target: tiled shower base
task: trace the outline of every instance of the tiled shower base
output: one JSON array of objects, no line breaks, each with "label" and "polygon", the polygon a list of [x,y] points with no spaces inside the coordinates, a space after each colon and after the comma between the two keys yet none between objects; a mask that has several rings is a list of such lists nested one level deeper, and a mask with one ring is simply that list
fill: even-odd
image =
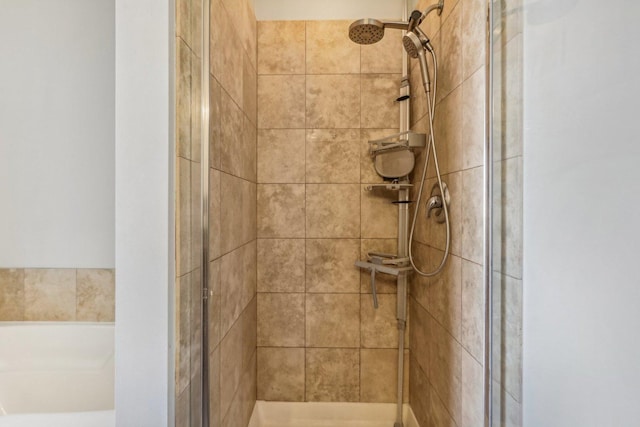
[{"label": "tiled shower base", "polygon": [[[323,403],[309,402],[305,403],[289,402],[273,402],[257,401],[248,427],[393,427],[395,421],[396,405],[384,403]],[[404,427],[420,427],[409,405],[405,404],[403,409]]]}]

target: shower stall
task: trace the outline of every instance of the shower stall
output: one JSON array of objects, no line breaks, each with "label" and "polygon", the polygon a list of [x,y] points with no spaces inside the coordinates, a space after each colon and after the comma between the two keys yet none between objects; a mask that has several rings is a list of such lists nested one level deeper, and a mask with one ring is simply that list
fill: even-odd
[{"label": "shower stall", "polygon": [[175,69],[176,282],[174,299],[175,387],[172,421],[178,426],[304,426],[369,422],[370,426],[409,427],[448,424],[475,426],[519,426],[517,288],[512,286],[517,262],[518,172],[512,149],[519,141],[511,104],[514,91],[512,52],[514,6],[476,1],[400,2],[375,17],[364,7],[358,13],[336,10],[332,19],[317,19],[308,11],[280,10],[266,0],[180,0],[176,2]]}]

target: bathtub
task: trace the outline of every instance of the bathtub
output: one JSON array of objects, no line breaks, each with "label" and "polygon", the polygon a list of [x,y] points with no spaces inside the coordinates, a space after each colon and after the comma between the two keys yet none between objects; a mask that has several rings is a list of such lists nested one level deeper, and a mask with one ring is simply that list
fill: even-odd
[{"label": "bathtub", "polygon": [[114,323],[0,322],[0,427],[114,427]]}]

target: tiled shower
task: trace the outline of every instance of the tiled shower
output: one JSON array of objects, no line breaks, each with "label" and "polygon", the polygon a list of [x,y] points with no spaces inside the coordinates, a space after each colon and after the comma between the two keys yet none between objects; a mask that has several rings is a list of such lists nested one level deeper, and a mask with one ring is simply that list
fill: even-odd
[{"label": "tiled shower", "polygon": [[[201,310],[200,211],[201,140],[209,143],[208,189],[209,421],[211,426],[247,426],[256,400],[296,402],[395,402],[397,358],[396,295],[395,278],[378,277],[379,309],[373,307],[368,275],[353,265],[372,251],[394,253],[397,249],[397,211],[394,192],[367,192],[367,184],[383,182],[375,172],[368,150],[368,141],[398,132],[400,82],[402,75],[401,32],[388,31],[381,43],[363,47],[348,40],[349,20],[257,21],[251,0],[211,0],[209,53],[201,45],[201,3],[195,0],[177,1],[176,68],[177,285],[176,298],[176,426],[201,425]],[[435,130],[443,177],[451,193],[452,247],[445,271],[430,280],[410,275],[409,319],[406,334],[404,396],[422,426],[440,425],[479,426],[483,423],[484,342],[483,213],[486,68],[486,3],[481,0],[447,0],[441,17],[433,14],[422,24],[440,58]],[[444,251],[444,227],[420,213],[414,249],[418,264],[432,269]],[[411,61],[411,129],[428,134],[428,122],[417,62]],[[209,54],[209,136],[202,138],[200,102],[201,60]],[[424,151],[418,151],[412,182],[420,179]],[[431,163],[426,188],[436,182]],[[421,0],[415,8],[424,9],[431,3]]]}]

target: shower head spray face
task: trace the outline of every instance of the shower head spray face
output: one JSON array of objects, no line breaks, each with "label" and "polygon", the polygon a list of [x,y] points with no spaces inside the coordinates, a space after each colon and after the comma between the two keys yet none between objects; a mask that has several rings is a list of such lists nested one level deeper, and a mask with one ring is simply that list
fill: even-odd
[{"label": "shower head spray face", "polygon": [[382,21],[371,19],[362,19],[352,23],[349,28],[349,37],[353,42],[366,45],[375,43],[381,40],[384,35],[384,25]]},{"label": "shower head spray face", "polygon": [[419,53],[424,51],[424,48],[419,36],[413,32],[408,32],[403,38],[403,45],[408,55],[412,58],[418,58]]}]

